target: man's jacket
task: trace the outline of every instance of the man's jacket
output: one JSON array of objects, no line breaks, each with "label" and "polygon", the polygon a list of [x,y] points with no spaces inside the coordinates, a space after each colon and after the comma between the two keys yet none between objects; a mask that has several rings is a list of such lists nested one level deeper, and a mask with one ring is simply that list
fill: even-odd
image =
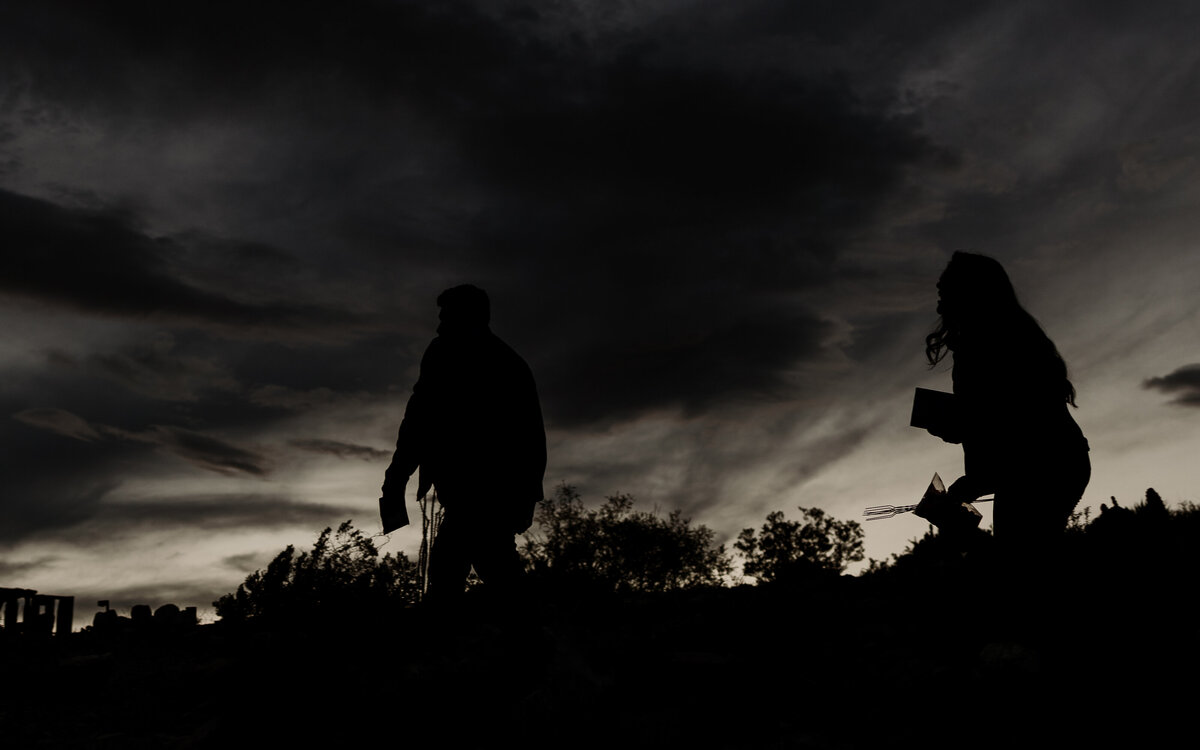
[{"label": "man's jacket", "polygon": [[431,342],[422,359],[419,378],[413,389],[400,429],[395,454],[385,477],[385,493],[403,490],[408,478],[420,466],[419,495],[432,484],[446,509],[501,519],[527,516],[535,503],[543,498],[542,484],[547,460],[545,431],[534,379],[526,362],[485,325],[472,330],[441,334]]}]

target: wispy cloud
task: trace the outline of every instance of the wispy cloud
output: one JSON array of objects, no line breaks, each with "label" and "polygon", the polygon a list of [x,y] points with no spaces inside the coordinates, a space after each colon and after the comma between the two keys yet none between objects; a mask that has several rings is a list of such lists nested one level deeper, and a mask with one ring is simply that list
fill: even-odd
[{"label": "wispy cloud", "polygon": [[346,509],[323,503],[302,503],[277,495],[263,494],[232,493],[184,495],[155,500],[108,502],[95,516],[92,523],[125,533],[132,528],[184,528],[202,530],[228,530],[237,529],[272,530],[298,526],[314,528],[345,515]]},{"label": "wispy cloud", "polygon": [[1200,407],[1200,364],[1190,364],[1181,367],[1164,376],[1151,377],[1143,382],[1143,387],[1175,395],[1170,403],[1193,407]]},{"label": "wispy cloud", "polygon": [[51,408],[33,408],[14,414],[13,418],[30,426],[67,437],[88,442],[104,438],[105,428],[97,429],[80,417],[64,410]]},{"label": "wispy cloud", "polygon": [[290,440],[289,444],[306,451],[330,455],[345,459],[351,458],[370,461],[387,458],[393,455],[391,451],[373,448],[366,446],[325,439]]},{"label": "wispy cloud", "polygon": [[128,430],[97,423],[91,423],[72,413],[61,409],[40,408],[24,410],[13,415],[13,419],[31,426],[78,440],[90,442],[103,439],[120,440],[161,448],[202,468],[222,473],[241,473],[264,476],[269,470],[265,458],[257,453],[234,445],[224,440],[182,427],[165,425],[152,425],[143,430]]},{"label": "wispy cloud", "polygon": [[[28,561],[12,561],[0,560],[0,580],[11,582],[18,581],[25,575],[35,571],[45,566],[54,564],[58,558],[44,556]],[[12,585],[12,582],[5,585]]]}]

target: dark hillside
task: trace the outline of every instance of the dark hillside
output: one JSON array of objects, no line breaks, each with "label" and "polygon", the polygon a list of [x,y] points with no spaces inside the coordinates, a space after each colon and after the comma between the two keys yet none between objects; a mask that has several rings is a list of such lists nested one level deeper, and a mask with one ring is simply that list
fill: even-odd
[{"label": "dark hillside", "polygon": [[476,604],[456,615],[404,610],[318,628],[271,631],[205,626],[185,636],[134,643],[98,643],[79,633],[57,648],[6,656],[6,736],[24,747],[213,747],[248,741],[306,745],[363,741],[380,731],[396,742],[448,741],[451,746],[483,746],[492,738],[515,738],[524,747],[872,747],[884,742],[991,745],[1046,731],[1065,739],[1127,732],[1143,737],[1182,726],[1200,651],[1182,601],[1160,590],[1082,586],[1064,596],[1062,612],[1042,622],[1037,644],[1000,640],[973,616],[982,611],[977,592],[961,592],[958,581],[898,581],[844,578],[791,591],[748,587],[536,606],[510,615]]},{"label": "dark hillside", "polygon": [[1077,529],[1068,539],[1068,561],[1045,597],[1008,599],[969,561],[939,553],[931,536],[877,574],[817,577],[799,583],[619,595],[543,589],[521,604],[491,602],[479,589],[457,611],[435,611],[382,601],[373,606],[271,626],[253,620],[141,635],[83,632],[53,641],[7,640],[2,653],[4,736],[9,747],[181,748],[247,746],[308,747],[387,743],[478,747],[512,743],[522,747],[871,748],[891,746],[1007,747],[1031,744],[1156,747],[1187,728],[1196,693],[1200,646],[1194,614],[1196,514],[1190,510],[1155,519],[1140,511],[1121,527]]}]

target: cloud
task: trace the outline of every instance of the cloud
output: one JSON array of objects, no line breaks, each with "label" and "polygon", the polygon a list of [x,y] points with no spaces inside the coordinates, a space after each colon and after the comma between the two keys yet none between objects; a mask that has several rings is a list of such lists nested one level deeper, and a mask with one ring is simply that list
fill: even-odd
[{"label": "cloud", "polygon": [[6,234],[7,250],[0,261],[0,293],[29,297],[80,311],[127,317],[158,316],[174,323],[207,324],[241,330],[261,328],[292,332],[348,326],[359,319],[350,313],[313,306],[270,302],[242,302],[227,294],[203,289],[171,275],[168,259],[178,251],[174,240],[149,236],[136,227],[135,220],[128,212],[115,210],[99,211],[67,208],[39,199],[0,189],[0,230]]},{"label": "cloud", "polygon": [[391,451],[377,449],[366,446],[325,439],[306,439],[304,440],[292,440],[288,444],[306,451],[330,455],[344,459],[354,458],[367,461],[372,461],[387,458],[393,455]]},{"label": "cloud", "polygon": [[5,470],[6,485],[0,491],[0,508],[4,512],[5,523],[0,526],[0,541],[14,542],[34,533],[68,528],[87,520],[110,494],[120,485],[109,477],[106,468],[108,456],[78,455],[69,450],[49,454],[25,449],[11,452],[0,464]]},{"label": "cloud", "polygon": [[151,445],[165,450],[199,467],[224,474],[241,473],[261,476],[268,472],[265,460],[261,455],[212,436],[178,426],[152,425],[142,430],[128,430],[97,423],[91,423],[72,413],[60,409],[40,408],[24,410],[13,415],[14,419],[30,426],[82,441],[92,441],[104,439],[126,441],[131,443]]},{"label": "cloud", "polygon": [[155,425],[147,434],[131,434],[132,439],[148,441],[160,446],[200,467],[227,474],[242,473],[261,476],[269,472],[263,456],[202,433],[180,427]]},{"label": "cloud", "polygon": [[93,498],[88,498],[86,512],[70,517],[60,514],[50,523],[35,524],[10,512],[8,516],[18,523],[0,530],[0,539],[14,541],[35,533],[40,540],[50,540],[66,535],[74,547],[107,547],[122,539],[135,537],[146,538],[176,530],[192,532],[243,531],[275,531],[295,528],[316,529],[346,520],[346,508],[324,503],[301,502],[273,493],[231,493],[183,494],[145,500],[116,500],[111,486]]},{"label": "cloud", "polygon": [[266,561],[264,555],[255,553],[241,553],[243,554],[231,555],[221,560],[221,564],[241,573],[249,574],[262,568]]},{"label": "cloud", "polygon": [[764,402],[792,397],[794,386],[787,380],[787,368],[799,358],[816,356],[828,328],[820,319],[803,313],[792,315],[744,312],[742,320],[699,307],[691,320],[672,330],[674,321],[666,322],[665,331],[601,341],[586,341],[568,356],[540,357],[542,365],[536,369],[540,387],[544,385],[544,410],[557,426],[567,427],[632,418],[643,412],[681,408],[685,415],[695,415],[722,402],[745,400]]},{"label": "cloud", "polygon": [[1185,406],[1200,407],[1200,364],[1190,364],[1181,367],[1164,376],[1151,377],[1143,382],[1143,388],[1157,390],[1171,394],[1176,394],[1171,403]]},{"label": "cloud", "polygon": [[90,523],[129,534],[131,529],[152,527],[159,530],[169,527],[214,531],[242,529],[269,530],[285,529],[296,526],[314,527],[329,523],[346,512],[344,508],[320,503],[300,503],[278,495],[233,493],[184,495],[158,500],[114,502],[106,503]]},{"label": "cloud", "polygon": [[[1145,326],[1127,310],[1157,303],[1123,270],[1129,256],[1165,268],[1162,245],[1191,247],[1195,45],[1165,15],[1071,3],[1047,6],[929,0],[844,4],[703,0],[664,3],[500,2],[200,3],[44,1],[0,22],[0,228],[8,240],[0,264],[0,304],[18,343],[0,345],[0,414],[1,470],[2,538],[96,522],[145,532],[193,523],[231,530],[297,512],[298,523],[321,522],[278,498],[272,464],[315,454],[341,458],[345,476],[387,456],[384,416],[413,385],[422,347],[434,334],[437,292],[470,281],[492,293],[494,329],[531,363],[552,438],[551,472],[726,521],[725,533],[748,524],[747,507],[767,510],[879,440],[878,406],[924,373],[920,340],[933,322],[931,291],[948,249],[969,246],[1001,258],[1052,328],[1106,311],[1133,337]],[[253,485],[265,502],[244,496],[117,508],[121,485],[148,478]],[[1200,400],[1189,367],[1145,383],[1188,406]]]},{"label": "cloud", "polygon": [[213,355],[205,357],[189,355],[176,350],[175,338],[166,332],[158,332],[147,342],[142,342],[119,351],[96,353],[89,356],[87,364],[95,366],[104,376],[112,379],[134,392],[152,399],[176,402],[196,402],[206,392],[213,391],[235,393],[241,390],[241,385],[218,356]]},{"label": "cloud", "polygon": [[[298,456],[327,455],[349,462],[386,460],[385,435],[347,433],[347,415],[406,394],[436,323],[436,293],[461,281],[479,283],[493,295],[494,329],[531,363],[553,438],[563,445],[551,468],[694,513],[720,513],[732,482],[775,475],[769,464],[790,453],[807,405],[834,393],[814,381],[840,359],[846,323],[836,307],[822,303],[856,267],[845,248],[877,241],[870,233],[897,194],[912,195],[911,172],[949,161],[918,116],[901,112],[888,83],[902,71],[895,50],[874,42],[903,21],[907,36],[947,28],[966,13],[950,4],[934,23],[917,23],[883,3],[850,16],[769,2],[601,6],[535,1],[515,15],[492,3],[232,3],[162,5],[46,3],[0,27],[0,79],[10,81],[10,109],[0,109],[0,160],[13,159],[0,196],[0,228],[17,240],[0,263],[0,296],[68,320],[102,321],[105,337],[64,330],[36,345],[55,354],[0,413],[21,415],[2,427],[28,445],[4,463],[18,479],[5,490],[6,535],[85,529],[155,538],[163,528],[240,529],[285,520],[320,526],[336,519],[278,498],[275,443]],[[195,476],[202,482],[251,479],[263,496],[166,498],[151,504],[121,503],[120,482]],[[805,439],[803,479],[857,444]],[[737,498],[760,497],[762,490],[739,486]]]},{"label": "cloud", "polygon": [[687,413],[749,398],[789,396],[789,373],[798,363],[822,358],[828,326],[821,312],[804,306],[805,295],[838,278],[840,249],[880,210],[887,196],[904,184],[906,170],[936,156],[915,123],[860,102],[845,85],[780,71],[732,71],[717,66],[687,67],[634,46],[626,55],[609,58],[556,51],[554,74],[518,91],[502,106],[499,91],[472,88],[473,103],[457,122],[460,146],[478,172],[474,179],[495,190],[474,223],[475,273],[493,296],[497,332],[519,331],[524,341],[510,340],[533,366],[551,423],[575,427],[682,406]]},{"label": "cloud", "polygon": [[7,583],[19,581],[25,574],[34,572],[46,566],[54,564],[59,558],[49,556],[44,556],[33,560],[16,562],[0,560],[0,579]]},{"label": "cloud", "polygon": [[[352,3],[338,10],[335,24],[323,6],[207,4],[201,14],[188,3],[157,9],[152,34],[142,7],[118,5],[104,13],[54,3],[22,22],[36,29],[70,19],[71,39],[60,52],[30,45],[16,28],[7,32],[38,79],[29,96],[75,109],[86,105],[121,124],[135,111],[168,143],[215,117],[235,130],[243,123],[273,123],[270,164],[250,145],[222,153],[230,176],[218,186],[226,197],[258,184],[263,190],[237,200],[258,228],[266,215],[313,231],[287,244],[301,269],[294,298],[313,297],[322,284],[306,275],[329,271],[345,285],[337,305],[304,306],[251,297],[247,278],[268,279],[288,264],[280,262],[223,280],[218,263],[204,262],[204,236],[150,237],[127,215],[32,205],[47,215],[37,225],[78,226],[71,239],[94,239],[125,267],[110,293],[80,288],[41,270],[19,285],[22,292],[108,314],[159,316],[171,325],[219,325],[225,337],[247,325],[276,333],[311,327],[325,332],[328,350],[264,343],[260,350],[192,361],[231,372],[260,402],[359,383],[368,393],[411,384],[412,335],[439,290],[461,280],[478,282],[493,294],[498,331],[533,363],[551,422],[577,426],[682,406],[686,411],[787,392],[792,366],[823,355],[824,311],[805,308],[800,297],[838,277],[841,248],[869,224],[914,167],[943,157],[922,133],[922,123],[874,91],[860,93],[852,55],[811,65],[813,28],[836,32],[812,13],[782,13],[770,3],[748,3],[735,11],[699,4],[722,18],[720,34],[683,11],[591,13],[582,8],[534,2],[513,15],[486,4],[439,5]],[[109,355],[101,362],[110,374],[145,392],[176,396],[194,392],[188,380],[143,357]],[[365,343],[338,334],[367,324],[346,312],[347,302],[385,332]],[[794,41],[780,57],[756,55],[767,27]],[[224,242],[269,265],[277,250],[248,239]],[[293,190],[305,198],[299,211],[279,193]],[[53,265],[70,268],[77,258],[64,252]]]},{"label": "cloud", "polygon": [[102,438],[102,432],[97,430],[85,420],[72,413],[60,409],[46,408],[34,408],[25,410],[13,415],[14,419],[33,427],[78,440],[87,441],[94,441]]}]

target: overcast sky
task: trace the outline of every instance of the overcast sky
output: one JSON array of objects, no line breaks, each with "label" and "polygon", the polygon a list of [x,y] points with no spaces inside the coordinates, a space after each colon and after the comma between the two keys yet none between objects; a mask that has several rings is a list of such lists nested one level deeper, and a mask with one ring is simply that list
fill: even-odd
[{"label": "overcast sky", "polygon": [[[551,445],[546,490],[568,481],[589,501],[626,491],[646,509],[680,509],[728,541],[773,511],[815,506],[853,520],[870,504],[916,502],[935,470],[948,482],[962,473],[961,451],[907,425],[914,386],[950,389],[948,366],[926,366],[922,340],[935,323],[936,279],[956,248],[996,256],[1069,364],[1095,471],[1082,505],[1133,504],[1153,485],[1170,505],[1200,499],[1200,211],[1200,13],[1190,3],[653,1],[461,2],[41,2],[0,5],[0,584],[80,597],[80,621],[90,621],[92,600],[205,607],[288,544],[310,545],[322,527],[350,518],[367,533],[379,532],[376,499],[421,354],[434,332],[437,293],[457,283],[476,283],[492,295],[493,330],[526,357],[538,381]],[[927,528],[913,516],[866,523],[868,556],[885,559]],[[384,551],[416,552],[417,531],[377,538]]]}]

